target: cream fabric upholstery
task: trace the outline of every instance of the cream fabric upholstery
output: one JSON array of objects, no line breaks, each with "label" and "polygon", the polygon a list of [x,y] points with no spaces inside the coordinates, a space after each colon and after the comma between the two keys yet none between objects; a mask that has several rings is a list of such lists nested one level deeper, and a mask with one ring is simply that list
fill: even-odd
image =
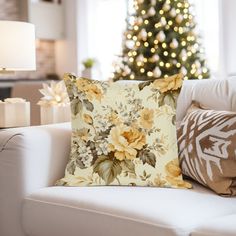
[{"label": "cream fabric upholstery", "polygon": [[[73,236],[82,235],[90,235],[117,236],[121,235],[138,236],[144,235],[151,236],[163,235],[164,236],[186,236],[190,234],[192,229],[215,217],[230,214],[236,211],[236,198],[229,199],[220,197],[216,195],[212,192],[196,184],[192,190],[167,189],[163,188],[125,187],[55,187],[45,188],[37,191],[28,197],[25,201],[23,209],[23,225],[29,235],[50,236],[54,235],[59,236],[69,235]],[[40,222],[40,224],[35,224],[35,222]]]},{"label": "cream fabric upholstery", "polygon": [[69,156],[71,128],[69,123],[57,125],[36,127],[19,128],[0,131],[0,236],[23,236],[21,228],[21,214],[23,199],[31,193],[41,188],[52,185],[57,179],[63,176],[66,163]]},{"label": "cream fabric upholstery", "polygon": [[231,214],[233,215],[228,215],[207,221],[200,227],[194,230],[194,232],[190,235],[193,236],[235,236],[236,234],[236,214]]},{"label": "cream fabric upholstery", "polygon": [[[236,232],[232,225],[228,226],[228,221],[220,220],[224,216],[236,214],[236,205],[235,198],[222,198],[196,184],[193,190],[160,189],[152,188],[120,188],[116,187],[82,188],[51,187],[55,181],[63,176],[65,167],[69,156],[71,130],[69,124],[59,124],[46,126],[11,129],[0,131],[0,236],[73,236],[77,235],[86,236],[99,235],[97,236],[140,235],[151,236],[190,235],[191,231],[195,232],[195,236],[202,232],[213,232],[213,220],[218,220],[222,223],[219,232]],[[221,110],[236,110],[236,88],[234,80],[224,81],[213,80],[209,81],[187,81],[179,98],[177,111],[179,120],[183,117],[190,102],[194,99],[206,106]],[[126,204],[122,199],[130,199]],[[230,226],[232,231],[227,231]]]},{"label": "cream fabric upholstery", "polygon": [[[210,80],[194,81],[188,80],[190,81],[184,81],[181,93],[180,93],[177,104],[177,122],[181,121],[185,115],[188,108],[191,105],[192,101],[198,101],[201,105],[217,110],[225,110],[230,111],[232,108],[233,99],[235,103],[235,109],[236,107],[236,88],[234,91],[234,96],[232,89],[230,91],[228,87],[232,84],[231,79],[227,80],[218,80],[212,79]],[[236,86],[236,82],[235,84],[234,86]]]}]

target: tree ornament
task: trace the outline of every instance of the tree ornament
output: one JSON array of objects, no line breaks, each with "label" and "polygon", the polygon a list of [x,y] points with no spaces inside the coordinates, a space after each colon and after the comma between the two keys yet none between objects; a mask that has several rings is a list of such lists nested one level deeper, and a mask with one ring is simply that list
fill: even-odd
[{"label": "tree ornament", "polygon": [[172,8],[169,13],[170,15],[170,16],[174,18],[176,15],[176,10],[173,8]]},{"label": "tree ornament", "polygon": [[154,6],[156,5],[156,0],[151,0],[151,5]]},{"label": "tree ornament", "polygon": [[162,73],[160,69],[158,68],[160,67],[155,67],[155,69],[153,71],[153,76],[156,78],[160,77]]},{"label": "tree ornament", "polygon": [[136,43],[132,40],[128,40],[126,41],[126,45],[129,49],[133,49],[135,44]]},{"label": "tree ornament", "polygon": [[141,54],[136,58],[136,62],[143,62],[144,61],[144,57],[143,54]]},{"label": "tree ornament", "polygon": [[185,67],[181,67],[180,71],[181,71],[182,74],[186,75],[187,73],[187,71]]},{"label": "tree ornament", "polygon": [[167,2],[164,4],[162,9],[167,12],[168,11],[169,11],[171,7],[170,4],[168,4]]},{"label": "tree ornament", "polygon": [[143,19],[140,17],[139,16],[136,20],[136,24],[139,25],[141,25],[143,23]]},{"label": "tree ornament", "polygon": [[131,69],[127,66],[125,66],[124,71],[126,74],[127,75],[131,73]]},{"label": "tree ornament", "polygon": [[150,59],[149,58],[150,62],[154,63],[158,61],[160,58],[156,53],[155,55],[153,55]]},{"label": "tree ornament", "polygon": [[160,22],[162,26],[165,26],[167,23],[165,17],[161,17]]},{"label": "tree ornament", "polygon": [[147,15],[151,17],[155,15],[156,13],[155,9],[153,8],[155,7],[151,7],[148,11]]},{"label": "tree ornament", "polygon": [[181,54],[180,53],[181,57],[186,57],[187,55],[187,53],[185,49],[182,49]]},{"label": "tree ornament", "polygon": [[172,49],[176,49],[178,46],[178,41],[175,39],[174,38],[170,44],[170,46]]},{"label": "tree ornament", "polygon": [[195,64],[197,68],[200,68],[201,66],[201,64],[197,59],[194,64]]},{"label": "tree ornament", "polygon": [[144,41],[148,40],[147,39],[147,33],[145,29],[142,29],[139,34],[139,38],[140,38]]},{"label": "tree ornament", "polygon": [[142,4],[144,1],[145,0],[137,0],[138,4]]},{"label": "tree ornament", "polygon": [[161,42],[165,41],[166,37],[163,31],[161,31],[157,34],[156,39]]},{"label": "tree ornament", "polygon": [[123,58],[124,62],[128,62],[129,58],[126,56]]},{"label": "tree ornament", "polygon": [[198,68],[197,73],[199,75],[203,74],[202,73],[202,72],[201,68]]},{"label": "tree ornament", "polygon": [[179,24],[181,24],[181,23],[183,20],[183,16],[180,14],[178,14],[175,19],[177,20],[175,21]]}]

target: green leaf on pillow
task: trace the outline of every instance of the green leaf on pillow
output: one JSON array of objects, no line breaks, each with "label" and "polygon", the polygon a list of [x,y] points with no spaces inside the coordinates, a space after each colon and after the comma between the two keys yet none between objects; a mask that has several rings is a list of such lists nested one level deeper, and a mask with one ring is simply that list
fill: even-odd
[{"label": "green leaf on pillow", "polygon": [[85,169],[86,168],[84,163],[82,162],[83,161],[77,158],[76,161],[76,165],[79,166],[80,169]]},{"label": "green leaf on pillow", "polygon": [[140,83],[138,86],[140,91],[144,89],[145,87],[150,85],[152,82],[153,81],[148,81],[146,82]]},{"label": "green leaf on pillow", "polygon": [[90,102],[88,102],[90,101],[86,99],[82,101],[84,102],[83,103],[86,109],[91,112],[94,110],[94,107],[92,103]]},{"label": "green leaf on pillow", "polygon": [[135,170],[135,166],[133,162],[133,161],[125,159],[126,160],[124,160],[121,162],[122,170],[130,173],[136,175]]},{"label": "green leaf on pillow", "polygon": [[155,168],[156,163],[156,159],[155,155],[151,152],[146,150],[147,151],[144,151],[140,152],[139,157],[142,161],[144,165],[146,163],[150,165]]},{"label": "green leaf on pillow", "polygon": [[173,108],[174,110],[176,106],[176,100],[174,96],[170,93],[169,92],[167,93],[160,94],[158,103],[159,105],[160,106],[167,105]]},{"label": "green leaf on pillow", "polygon": [[75,98],[75,99],[71,101],[71,110],[72,114],[76,116],[82,108],[82,102],[77,98]]},{"label": "green leaf on pillow", "polygon": [[76,169],[76,165],[75,165],[74,161],[71,161],[67,166],[67,168],[66,169],[69,174],[74,175],[75,169]]},{"label": "green leaf on pillow", "polygon": [[176,123],[176,115],[173,115],[172,118],[172,123],[175,127]]},{"label": "green leaf on pillow", "polygon": [[96,173],[105,181],[106,185],[108,185],[114,181],[118,174],[119,175],[121,173],[122,169],[120,165],[120,161],[119,161],[115,159],[111,159],[107,156],[101,155],[103,156],[99,156],[99,157],[94,164],[94,172]]}]

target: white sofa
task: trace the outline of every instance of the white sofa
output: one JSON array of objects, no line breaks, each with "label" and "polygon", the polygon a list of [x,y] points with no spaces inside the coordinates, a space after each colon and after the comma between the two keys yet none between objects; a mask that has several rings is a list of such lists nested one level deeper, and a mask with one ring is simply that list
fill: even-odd
[{"label": "white sofa", "polygon": [[[69,123],[55,125],[10,129],[0,131],[0,236],[105,236],[186,236],[190,235],[195,236],[231,236],[236,235],[236,198],[224,198],[192,181],[194,188],[189,190],[143,187],[53,187],[54,182],[63,176],[70,150],[70,139],[71,131]],[[196,100],[204,105],[215,109],[236,111],[236,79],[229,80],[186,81],[178,101],[177,120],[181,120],[192,100]]]}]

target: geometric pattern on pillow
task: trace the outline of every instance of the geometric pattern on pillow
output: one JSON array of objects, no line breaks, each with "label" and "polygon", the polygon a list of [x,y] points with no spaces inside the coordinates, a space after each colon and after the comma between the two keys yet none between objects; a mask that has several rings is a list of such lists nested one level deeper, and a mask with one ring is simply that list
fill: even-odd
[{"label": "geometric pattern on pillow", "polygon": [[233,112],[202,109],[198,103],[194,102],[189,109],[178,130],[178,138],[179,156],[181,165],[182,173],[188,176],[213,190],[220,195],[236,195],[236,113]]},{"label": "geometric pattern on pillow", "polygon": [[168,78],[137,84],[123,84],[90,80],[91,79],[79,78],[68,73],[64,78],[71,104],[72,118],[72,135],[70,159],[65,171],[65,177],[56,183],[59,185],[74,186],[113,185],[152,186],[188,188],[190,186],[182,180],[182,176],[179,164],[177,146],[177,137],[175,124],[176,106],[176,100],[182,84],[182,75],[176,75]]}]

